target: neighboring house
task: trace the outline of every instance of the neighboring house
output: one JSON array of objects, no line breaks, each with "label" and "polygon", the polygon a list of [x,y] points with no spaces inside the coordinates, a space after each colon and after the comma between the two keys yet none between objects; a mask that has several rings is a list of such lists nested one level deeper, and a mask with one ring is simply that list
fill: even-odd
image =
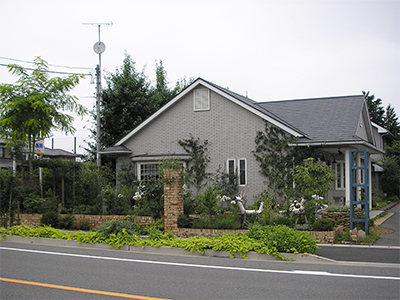
[{"label": "neighboring house", "polygon": [[67,160],[71,160],[75,161],[77,156],[76,154],[72,153],[62,149],[53,149],[45,147],[45,150],[43,156],[42,154],[43,159],[51,159],[58,158]]},{"label": "neighboring house", "polygon": [[[257,102],[199,78],[187,88],[119,141],[113,146],[100,153],[117,155],[117,171],[125,164],[134,163],[137,179],[143,179],[156,171],[158,162],[164,158],[175,158],[187,163],[189,156],[177,142],[191,137],[209,141],[208,149],[210,157],[207,172],[214,173],[221,167],[227,173],[233,168],[238,171],[239,187],[242,191],[246,186],[248,203],[253,203],[260,192],[268,189],[267,178],[260,174],[260,167],[253,154],[257,132],[265,130],[265,122],[281,129],[299,140],[291,146],[317,147],[321,158],[333,167],[338,178],[332,185],[333,190],[324,196],[338,204],[349,203],[350,193],[349,188],[349,149],[367,149],[369,154],[382,154],[383,145],[377,143],[371,124],[365,99],[362,95],[285,101]],[[363,158],[358,156],[358,161],[362,162]]]},{"label": "neighboring house", "polygon": [[12,155],[10,149],[6,147],[6,143],[4,139],[0,139],[0,168],[8,169],[13,167],[13,162]]},{"label": "neighboring house", "polygon": [[[44,147],[44,154],[42,155],[37,155],[39,158],[40,156],[45,159],[54,158],[58,158],[70,160],[75,160],[77,155],[73,153],[60,149],[54,149]],[[0,139],[0,168],[8,169],[13,167],[13,162],[12,155],[10,150],[7,146],[6,148],[6,143],[4,139]]]}]

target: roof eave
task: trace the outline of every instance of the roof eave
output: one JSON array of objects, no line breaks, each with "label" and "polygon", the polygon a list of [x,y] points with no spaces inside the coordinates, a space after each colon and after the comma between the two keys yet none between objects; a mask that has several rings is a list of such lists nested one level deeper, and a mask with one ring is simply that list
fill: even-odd
[{"label": "roof eave", "polygon": [[304,147],[316,147],[320,146],[333,147],[349,147],[353,146],[355,147],[364,146],[369,149],[372,150],[370,154],[382,154],[386,153],[384,151],[365,141],[340,141],[334,142],[336,141],[326,142],[315,142],[309,141],[311,142],[290,143],[289,146],[293,147],[297,146]]}]

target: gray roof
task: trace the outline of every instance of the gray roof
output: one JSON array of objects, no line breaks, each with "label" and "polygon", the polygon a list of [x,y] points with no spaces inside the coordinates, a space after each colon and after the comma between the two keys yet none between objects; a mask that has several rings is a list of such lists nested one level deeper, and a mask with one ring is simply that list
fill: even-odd
[{"label": "gray roof", "polygon": [[102,154],[128,154],[132,153],[132,151],[126,147],[122,145],[120,146],[113,146],[105,149],[99,152]]},{"label": "gray roof", "polygon": [[259,103],[257,104],[290,123],[296,128],[305,133],[305,138],[299,139],[299,143],[308,141],[317,142],[336,142],[361,141],[362,139],[356,136],[356,133],[360,115],[362,111],[365,101],[363,95],[351,96],[323,98],[297,100],[275,101]]},{"label": "gray roof", "polygon": [[61,149],[53,149],[45,147],[44,156],[47,157],[76,157],[77,155],[71,152]]},{"label": "gray roof", "polygon": [[306,134],[300,130],[298,129],[300,128],[295,128],[291,122],[287,122],[286,119],[283,118],[271,111],[260,105],[260,103],[253,100],[247,97],[241,95],[219,86],[215,84],[200,78],[198,78],[204,81],[218,89],[226,93],[240,101],[257,110],[271,118],[288,127],[304,135]]}]

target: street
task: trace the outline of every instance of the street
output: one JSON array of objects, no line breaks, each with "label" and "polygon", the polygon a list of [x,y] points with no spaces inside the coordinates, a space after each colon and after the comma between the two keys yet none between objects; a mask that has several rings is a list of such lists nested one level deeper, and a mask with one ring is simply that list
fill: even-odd
[{"label": "street", "polygon": [[0,275],[1,299],[109,299],[115,297],[139,299],[215,299],[400,299],[400,277],[398,264],[364,263],[336,263],[328,260],[317,263],[303,263],[276,261],[266,261],[190,256],[159,255],[144,253],[134,253],[127,251],[119,251],[5,242],[0,242],[0,256],[1,268]]}]

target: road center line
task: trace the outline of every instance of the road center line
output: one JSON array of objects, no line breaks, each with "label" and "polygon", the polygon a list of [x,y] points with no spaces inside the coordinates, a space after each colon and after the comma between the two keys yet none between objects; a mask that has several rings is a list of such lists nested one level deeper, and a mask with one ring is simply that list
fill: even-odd
[{"label": "road center line", "polygon": [[0,277],[0,281],[21,284],[36,286],[57,289],[66,290],[70,291],[86,293],[102,295],[109,296],[141,300],[166,300],[168,299],[160,298],[156,298],[143,296],[135,295],[120,293],[111,292],[96,290],[80,288],[65,286],[50,284],[36,282],[20,280]]},{"label": "road center line", "polygon": [[4,250],[24,252],[51,255],[65,256],[72,257],[107,260],[149,264],[165,265],[183,267],[201,268],[208,269],[231,270],[249,272],[274,273],[283,274],[299,275],[320,276],[336,277],[353,278],[374,279],[389,280],[395,280],[400,281],[400,277],[382,276],[363,275],[349,274],[344,274],[324,272],[301,270],[286,271],[282,270],[274,270],[260,269],[250,268],[230,267],[222,266],[204,265],[181,263],[170,262],[156,261],[142,260],[122,258],[110,257],[97,256],[77,254],[66,253],[45,251],[25,249],[16,248],[0,247],[0,250]]}]

